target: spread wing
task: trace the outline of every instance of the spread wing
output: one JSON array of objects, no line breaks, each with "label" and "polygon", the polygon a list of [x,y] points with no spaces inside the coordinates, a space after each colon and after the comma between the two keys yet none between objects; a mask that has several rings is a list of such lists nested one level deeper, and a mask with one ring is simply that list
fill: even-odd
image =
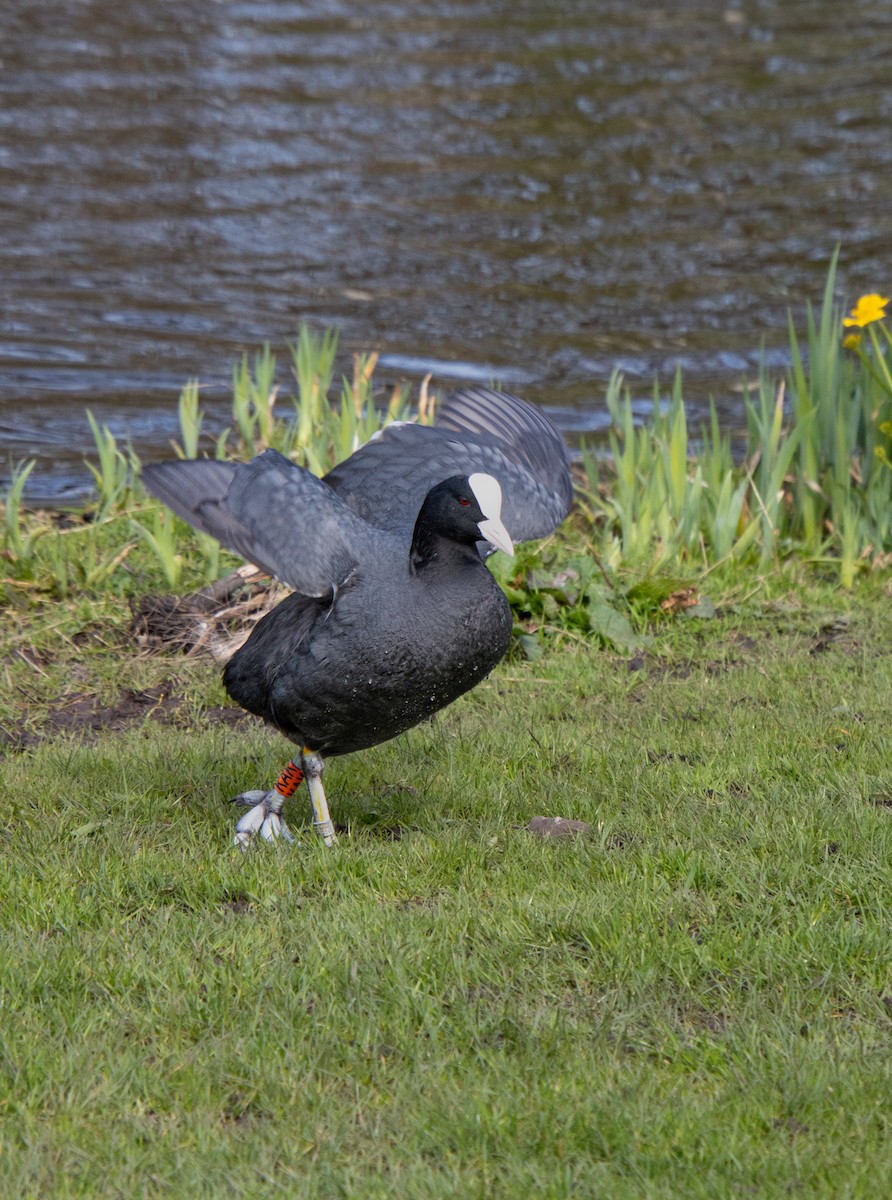
[{"label": "spread wing", "polygon": [[503,493],[502,518],[513,540],[520,541],[546,536],[566,517],[573,499],[568,452],[561,435],[538,408],[514,396],[475,386],[452,393],[438,410],[433,427],[399,422],[388,426],[325,477],[326,481],[351,508],[373,526],[401,533],[410,529],[430,487],[451,476],[484,471],[498,479]]},{"label": "spread wing", "polygon": [[146,487],[186,521],[307,596],[322,596],[342,585],[381,534],[360,518],[327,484],[271,449],[246,463],[188,460],[169,461],[143,467],[142,477]]}]

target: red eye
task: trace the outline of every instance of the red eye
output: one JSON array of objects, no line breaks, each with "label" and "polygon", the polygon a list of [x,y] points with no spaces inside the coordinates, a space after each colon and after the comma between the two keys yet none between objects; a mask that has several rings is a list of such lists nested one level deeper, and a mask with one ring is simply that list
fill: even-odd
[{"label": "red eye", "polygon": [[460,497],[458,501],[460,505],[465,506],[470,506],[471,503],[470,500],[464,497]]}]

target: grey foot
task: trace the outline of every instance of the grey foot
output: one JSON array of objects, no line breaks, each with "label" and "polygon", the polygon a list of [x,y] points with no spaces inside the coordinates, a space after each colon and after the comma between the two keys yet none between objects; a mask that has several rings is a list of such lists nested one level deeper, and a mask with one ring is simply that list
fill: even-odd
[{"label": "grey foot", "polygon": [[253,790],[241,794],[233,799],[233,803],[250,808],[237,822],[234,844],[245,851],[256,835],[269,842],[275,841],[281,838],[288,842],[295,842],[294,837],[280,814],[283,797],[274,790],[268,791]]}]

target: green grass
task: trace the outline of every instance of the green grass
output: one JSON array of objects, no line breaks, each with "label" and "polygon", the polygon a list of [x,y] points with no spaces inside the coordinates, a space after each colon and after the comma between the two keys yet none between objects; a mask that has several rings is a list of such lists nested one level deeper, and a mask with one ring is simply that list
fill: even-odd
[{"label": "green grass", "polygon": [[[274,781],[291,748],[267,730],[234,721],[209,660],[150,654],[133,643],[128,604],[153,588],[195,589],[223,572],[219,549],[141,495],[135,462],[95,420],[97,504],[78,516],[23,511],[28,464],[18,467],[4,498],[0,568],[0,1198],[217,1197],[598,1197],[872,1197],[892,1193],[889,1099],[892,1082],[892,778],[888,727],[892,634],[888,620],[892,420],[888,327],[873,322],[858,347],[841,356],[832,264],[820,314],[808,313],[807,362],[795,338],[786,394],[763,373],[747,401],[748,447],[740,465],[714,419],[698,446],[690,442],[680,379],[641,429],[618,377],[610,385],[612,463],[586,458],[587,487],[563,532],[495,567],[517,617],[515,654],[486,683],[430,723],[387,745],[330,764],[326,784],[342,840],[332,852],[313,839],[306,805],[287,814],[301,844],[236,851],[229,796]],[[319,472],[408,406],[402,389],[383,407],[373,393],[374,356],[361,357],[331,403],[335,338],[302,332],[291,353],[297,395],[285,420],[276,415],[275,363],[269,347],[233,372],[233,426],[206,446],[196,383],[185,388],[180,405],[182,452],[247,455],[271,443]],[[542,843],[525,826],[535,814],[588,820],[589,839]]]},{"label": "green grass", "polygon": [[[876,1197],[892,1192],[892,937],[889,924],[892,842],[889,711],[892,653],[887,594],[875,579],[845,596],[816,584],[807,592],[778,578],[741,602],[727,590],[715,620],[673,619],[651,627],[649,648],[629,661],[569,635],[550,638],[538,661],[513,660],[433,722],[373,751],[331,762],[326,779],[334,817],[348,828],[334,852],[313,840],[305,796],[290,815],[301,845],[264,847],[243,856],[232,845],[231,794],[272,781],[290,753],[286,742],[253,724],[234,729],[221,722],[218,671],[205,660],[140,656],[128,642],[122,602],[110,594],[63,603],[25,594],[7,614],[0,650],[0,724],[13,738],[0,763],[0,1197],[704,1197]],[[161,687],[182,697],[164,724],[151,718],[86,739],[52,734],[25,752],[13,748],[18,735],[49,733],[59,713],[86,696],[113,707],[121,690]],[[537,813],[589,820],[592,838],[563,843],[537,841],[523,826]]]}]

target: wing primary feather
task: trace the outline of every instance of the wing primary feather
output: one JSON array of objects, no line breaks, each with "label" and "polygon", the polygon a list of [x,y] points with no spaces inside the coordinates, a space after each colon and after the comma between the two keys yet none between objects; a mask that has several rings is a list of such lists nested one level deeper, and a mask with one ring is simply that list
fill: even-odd
[{"label": "wing primary feather", "polygon": [[147,488],[189,523],[307,596],[323,596],[345,582],[374,538],[380,535],[345,504],[328,485],[277,452],[267,451],[246,463],[221,463],[214,460],[179,460],[144,468],[143,477]]}]

